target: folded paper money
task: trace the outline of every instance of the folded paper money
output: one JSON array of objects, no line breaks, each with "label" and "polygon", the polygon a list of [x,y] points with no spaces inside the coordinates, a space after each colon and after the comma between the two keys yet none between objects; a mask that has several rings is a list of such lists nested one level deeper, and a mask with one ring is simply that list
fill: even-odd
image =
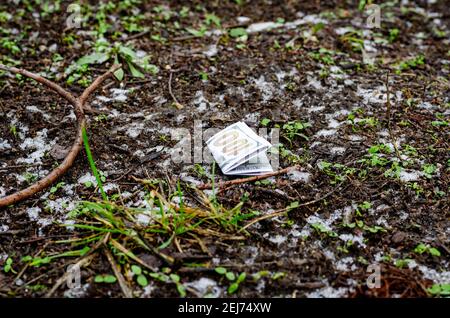
[{"label": "folded paper money", "polygon": [[270,142],[259,136],[243,122],[237,122],[224,129],[209,139],[206,143],[214,158],[220,167],[223,173],[227,175],[257,175],[274,171],[266,154],[266,152],[271,146]]}]

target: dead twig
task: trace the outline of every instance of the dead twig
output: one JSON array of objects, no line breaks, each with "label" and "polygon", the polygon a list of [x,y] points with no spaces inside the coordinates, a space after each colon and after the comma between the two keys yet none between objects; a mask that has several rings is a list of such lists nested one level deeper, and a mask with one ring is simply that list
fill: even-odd
[{"label": "dead twig", "polygon": [[[272,218],[286,214],[286,213],[292,209],[291,207],[287,207],[282,209],[281,209],[257,218],[251,221],[244,226],[238,231],[240,232],[245,230],[252,225],[266,219]],[[317,199],[313,200],[300,204],[299,205],[294,208],[297,208],[302,207],[317,203],[327,198],[340,189],[340,185],[334,189],[323,196]],[[350,185],[348,185],[341,190],[343,191]]]},{"label": "dead twig", "polygon": [[73,164],[78,154],[82,148],[82,132],[86,125],[86,120],[84,112],[85,108],[90,109],[85,105],[88,98],[98,87],[98,86],[114,73],[121,65],[115,65],[107,72],[95,80],[82,94],[78,99],[59,85],[39,75],[29,72],[25,70],[6,66],[0,63],[0,70],[6,71],[12,73],[21,75],[32,79],[44,85],[58,93],[62,97],[71,103],[74,107],[78,125],[76,137],[69,152],[61,164],[42,179],[25,189],[19,191],[7,196],[0,198],[0,208],[2,208],[22,201],[47,188],[57,181],[63,175],[64,175]]},{"label": "dead twig", "polygon": [[122,274],[119,269],[119,268],[114,259],[114,258],[106,245],[104,247],[104,252],[107,257],[108,260],[117,279],[120,287],[126,299],[127,298],[133,298],[133,294],[131,290],[125,280]]},{"label": "dead twig", "polygon": [[[224,182],[217,183],[214,187],[218,189],[219,188],[227,187],[233,185],[250,182],[256,181],[283,174],[287,173],[292,170],[296,169],[300,167],[299,165],[295,165],[295,166],[288,167],[277,171],[257,176],[250,177],[232,180]],[[213,183],[208,183],[206,184],[200,185],[197,187],[199,190],[210,189],[213,187]]]},{"label": "dead twig", "polygon": [[172,90],[172,81],[173,73],[171,70],[170,72],[168,86],[169,90],[169,94],[170,94],[174,102],[174,106],[178,109],[182,109],[183,107],[183,105],[179,103],[177,99]]}]

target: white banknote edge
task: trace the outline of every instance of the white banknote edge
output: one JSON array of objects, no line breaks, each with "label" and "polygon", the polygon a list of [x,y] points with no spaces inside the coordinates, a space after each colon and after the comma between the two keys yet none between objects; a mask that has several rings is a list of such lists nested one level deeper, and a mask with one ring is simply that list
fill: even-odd
[{"label": "white banknote edge", "polygon": [[227,171],[228,172],[223,171],[224,174],[229,175],[257,175],[266,173],[273,172],[273,169],[267,156],[265,152],[258,153],[258,163],[249,163],[247,162],[235,167],[234,169]]}]

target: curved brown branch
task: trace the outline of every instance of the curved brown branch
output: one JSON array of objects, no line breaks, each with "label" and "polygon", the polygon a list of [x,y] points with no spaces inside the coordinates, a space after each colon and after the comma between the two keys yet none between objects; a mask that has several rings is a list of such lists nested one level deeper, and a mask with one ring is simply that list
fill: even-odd
[{"label": "curved brown branch", "polygon": [[103,75],[97,78],[83,93],[79,98],[75,98],[72,94],[68,92],[59,85],[42,77],[42,76],[20,69],[13,67],[8,67],[0,64],[0,70],[2,70],[21,75],[33,79],[57,92],[61,96],[70,102],[74,106],[78,124],[76,137],[69,152],[61,164],[42,179],[27,188],[14,193],[6,197],[0,198],[0,208],[2,208],[19,202],[24,200],[45,189],[57,181],[73,164],[78,154],[82,148],[82,132],[86,125],[86,119],[84,115],[84,106],[90,94],[94,92],[102,82],[112,75],[114,71],[118,69],[121,65],[115,65],[107,72]]}]

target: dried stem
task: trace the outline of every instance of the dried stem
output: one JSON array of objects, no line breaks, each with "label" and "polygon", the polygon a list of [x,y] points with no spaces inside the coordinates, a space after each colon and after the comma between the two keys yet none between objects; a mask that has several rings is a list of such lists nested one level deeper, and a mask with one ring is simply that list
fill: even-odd
[{"label": "dried stem", "polygon": [[[299,168],[299,164],[294,166],[288,167],[277,171],[257,176],[255,176],[244,178],[232,180],[224,182],[221,182],[215,185],[216,188],[221,188],[242,183],[244,183],[256,181],[279,175],[284,174],[292,170]],[[214,186],[211,182],[206,184],[200,185],[197,187],[199,190],[210,189]]]}]

